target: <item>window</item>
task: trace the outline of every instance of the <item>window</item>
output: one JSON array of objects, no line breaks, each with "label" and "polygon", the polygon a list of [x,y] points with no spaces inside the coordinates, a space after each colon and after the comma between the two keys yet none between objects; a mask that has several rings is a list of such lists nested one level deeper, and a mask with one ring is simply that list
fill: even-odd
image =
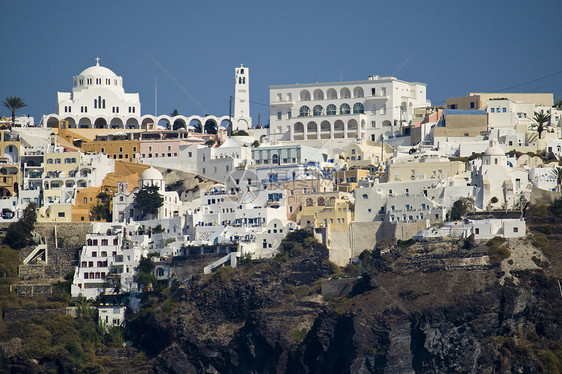
[{"label": "window", "polygon": [[475,108],[475,103],[473,102],[470,103],[470,108],[473,109]]},{"label": "window", "polygon": [[321,116],[323,113],[323,107],[320,105],[315,105],[313,109],[313,116]]},{"label": "window", "polygon": [[334,104],[329,104],[326,109],[326,115],[336,115],[337,108],[336,107]]},{"label": "window", "polygon": [[513,231],[514,233],[518,233],[518,227],[513,227]]},{"label": "window", "polygon": [[279,111],[277,113],[277,119],[280,120],[282,119],[282,113],[283,112]]},{"label": "window", "polygon": [[351,110],[351,109],[349,105],[350,104],[344,103],[340,106],[340,114],[350,114]]},{"label": "window", "polygon": [[58,217],[64,218],[65,216],[65,212],[58,212]]},{"label": "window", "polygon": [[362,103],[355,103],[353,107],[353,113],[356,114],[360,114],[364,113],[364,107]]},{"label": "window", "polygon": [[[101,245],[103,246],[107,246],[108,244],[108,239],[102,239],[101,241]],[[102,256],[104,256],[103,253],[102,251]]]},{"label": "window", "polygon": [[309,116],[310,114],[310,108],[307,106],[302,106],[299,111],[299,116],[303,117],[305,116]]},{"label": "window", "polygon": [[506,113],[506,108],[504,108],[506,107],[502,108],[502,112],[505,113]]},{"label": "window", "polygon": [[479,235],[477,234],[481,233],[479,232],[479,228],[475,228],[475,234]]},{"label": "window", "polygon": [[491,108],[490,110],[492,114],[493,113],[495,112],[495,108]]}]

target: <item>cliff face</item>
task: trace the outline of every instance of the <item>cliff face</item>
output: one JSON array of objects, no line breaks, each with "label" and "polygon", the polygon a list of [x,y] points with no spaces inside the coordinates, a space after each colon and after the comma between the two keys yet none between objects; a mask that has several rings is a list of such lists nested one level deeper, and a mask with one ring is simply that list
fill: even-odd
[{"label": "cliff face", "polygon": [[244,265],[235,270],[224,268],[210,277],[201,277],[174,293],[175,306],[171,312],[139,316],[132,326],[136,329],[135,338],[142,348],[154,356],[154,371],[160,373],[287,373],[451,373],[510,372],[537,373],[556,367],[562,355],[562,328],[558,320],[562,313],[562,305],[557,283],[550,270],[513,270],[507,276],[497,267],[453,267],[399,266],[400,262],[408,258],[407,251],[396,249],[384,255],[363,259],[363,275],[347,297],[324,299],[319,293],[320,281],[333,271],[322,246],[305,247],[305,251],[293,257]]}]

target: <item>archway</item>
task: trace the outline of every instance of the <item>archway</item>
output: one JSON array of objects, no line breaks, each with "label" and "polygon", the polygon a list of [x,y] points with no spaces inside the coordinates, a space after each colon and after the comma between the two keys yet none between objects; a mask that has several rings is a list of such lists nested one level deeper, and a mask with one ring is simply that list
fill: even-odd
[{"label": "archway", "polygon": [[160,120],[159,118],[157,125],[159,129],[164,129],[168,130],[172,128],[171,127],[170,120],[169,120],[166,118],[161,118]]},{"label": "archway", "polygon": [[59,124],[59,120],[55,117],[49,117],[47,121],[47,127],[52,128],[58,128]]},{"label": "archway", "polygon": [[183,119],[179,118],[173,121],[173,130],[179,130],[180,128],[187,129],[187,127],[186,123]]},{"label": "archway", "polygon": [[90,119],[91,118],[86,117],[82,117],[79,121],[78,127],[81,128],[92,128],[92,123]]},{"label": "archway", "polygon": [[202,122],[198,119],[192,119],[189,123],[189,129],[197,133],[202,133],[203,131]]},{"label": "archway", "polygon": [[119,118],[112,118],[110,124],[110,128],[114,129],[118,129],[123,128],[123,123],[121,119]]},{"label": "archway", "polygon": [[137,129],[139,128],[139,124],[137,119],[135,118],[129,118],[126,122],[126,128],[131,129]]},{"label": "archway", "polygon": [[107,121],[103,118],[100,117],[96,119],[94,123],[94,128],[99,129],[109,128],[108,127]]},{"label": "archway", "polygon": [[204,129],[206,134],[217,134],[218,128],[217,122],[216,121],[212,119],[208,119],[205,123]]}]

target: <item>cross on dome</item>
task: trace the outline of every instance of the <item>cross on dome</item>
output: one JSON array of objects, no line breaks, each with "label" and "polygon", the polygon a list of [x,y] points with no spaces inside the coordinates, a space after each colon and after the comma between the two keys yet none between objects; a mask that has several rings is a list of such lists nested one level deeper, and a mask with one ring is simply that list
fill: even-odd
[{"label": "cross on dome", "polygon": [[98,57],[95,58],[96,62],[96,66],[99,66],[99,62],[100,58]]}]

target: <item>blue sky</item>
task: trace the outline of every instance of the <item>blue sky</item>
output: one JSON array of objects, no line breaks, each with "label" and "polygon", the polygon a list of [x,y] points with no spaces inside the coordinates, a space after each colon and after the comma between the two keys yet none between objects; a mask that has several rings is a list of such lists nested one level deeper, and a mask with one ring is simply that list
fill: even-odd
[{"label": "blue sky", "polygon": [[[250,68],[251,110],[254,124],[258,124],[258,112],[263,123],[267,122],[270,85],[336,81],[365,79],[370,74],[426,83],[428,98],[435,104],[443,104],[447,97],[463,96],[470,92],[492,92],[531,81],[549,74],[562,71],[562,50],[560,46],[562,2],[553,0],[529,1],[269,1],[145,1],[14,1],[0,0],[2,19],[0,71],[0,98],[19,96],[29,105],[17,113],[34,115],[37,123],[42,115],[55,112],[56,91],[70,92],[73,76],[95,63],[95,56],[101,57],[100,63],[122,76],[126,92],[140,92],[143,114],[154,112],[154,81],[158,78],[158,113],[170,113],[174,108],[184,115],[203,114],[228,115],[229,96],[233,94],[234,68],[242,63]],[[547,78],[513,88],[508,92],[549,92],[562,97],[562,72]],[[9,115],[8,109],[1,106],[0,115]],[[189,92],[201,105],[196,104],[185,91]]]}]

